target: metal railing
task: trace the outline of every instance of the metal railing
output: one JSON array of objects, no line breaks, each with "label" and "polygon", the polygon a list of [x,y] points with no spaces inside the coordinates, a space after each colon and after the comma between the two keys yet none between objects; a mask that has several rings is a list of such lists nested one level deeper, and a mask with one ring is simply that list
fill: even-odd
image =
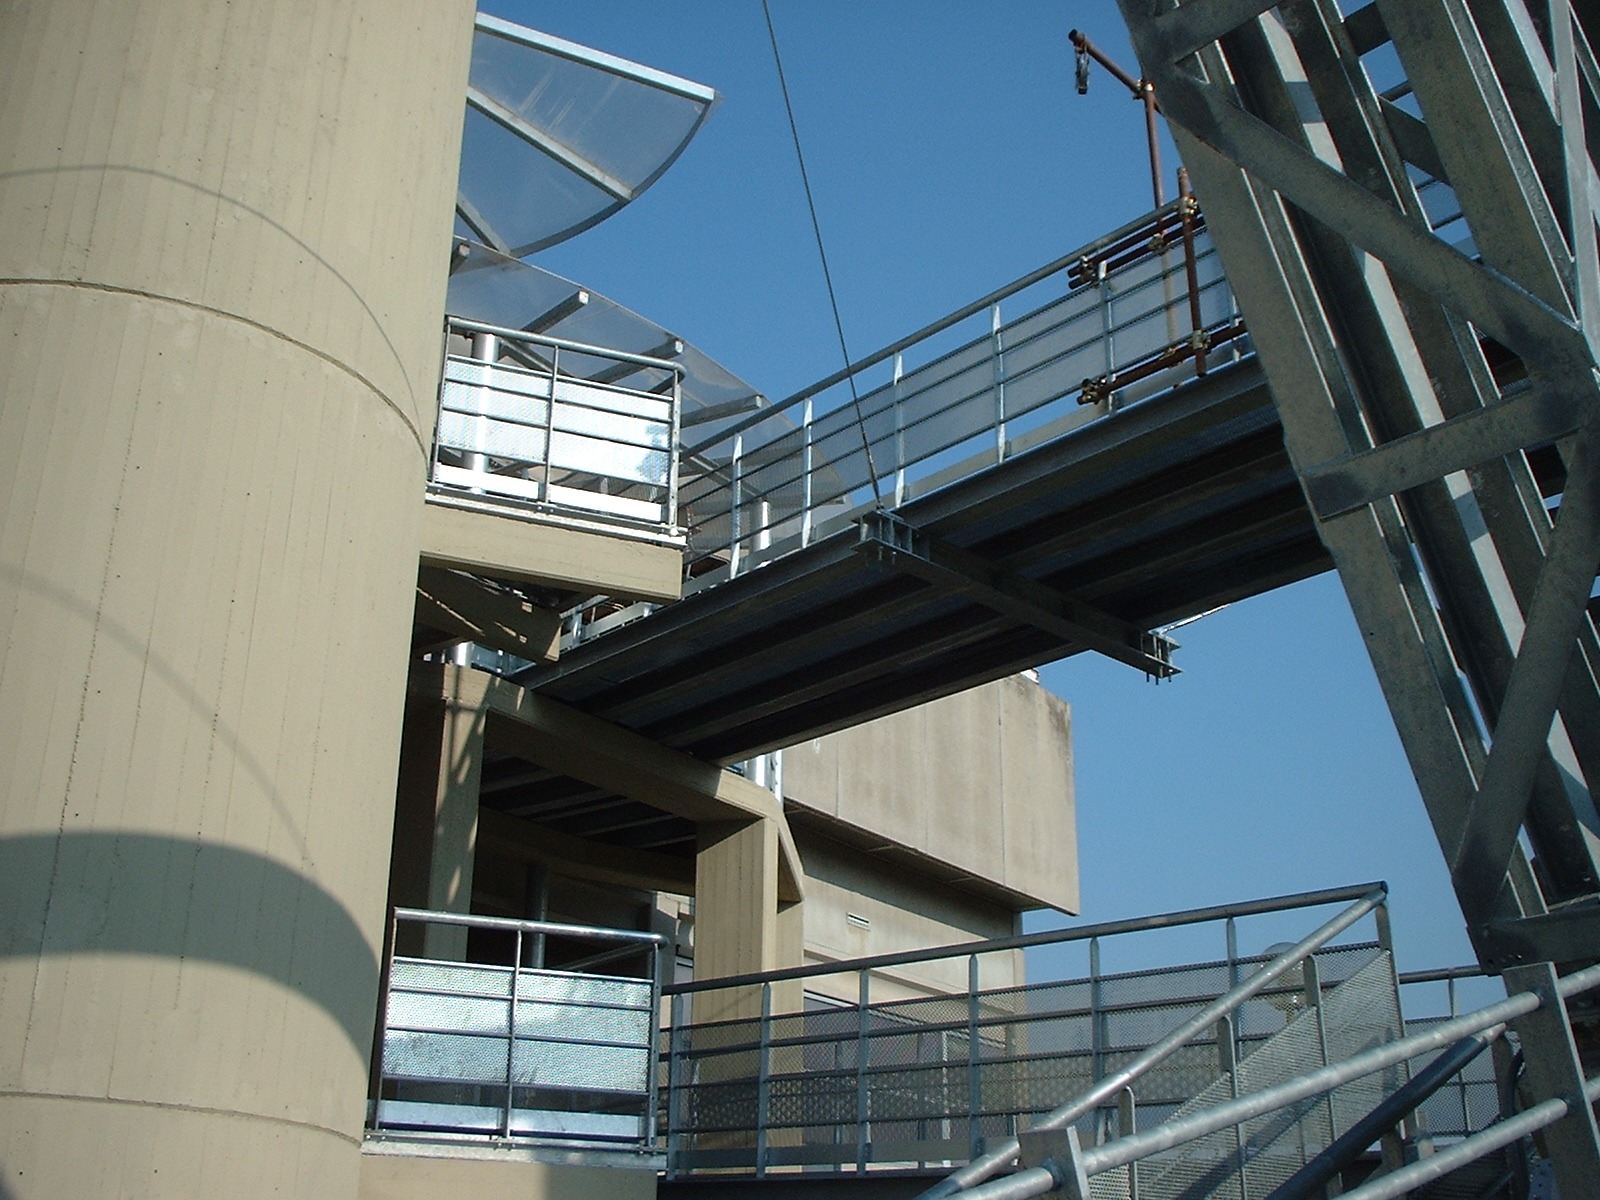
[{"label": "metal railing", "polygon": [[[657,934],[406,909],[395,910],[386,958],[370,1124],[373,1134],[531,1140],[651,1152],[655,1145],[656,1039],[659,1005],[660,951],[666,940]],[[637,974],[604,974],[597,968],[627,960],[637,963]],[[551,946],[564,951],[563,967],[544,967]],[[494,961],[460,961],[474,937],[473,956]]]},{"label": "metal railing", "polygon": [[678,452],[682,368],[674,362],[451,317],[446,322],[447,343],[430,477],[431,493],[481,497],[560,515],[575,515],[678,539]]},{"label": "metal railing", "polygon": [[[757,560],[811,541],[876,501],[891,508],[1110,412],[1155,394],[1249,351],[1236,305],[1197,208],[1187,195],[684,450],[684,509],[689,527],[691,574],[715,578],[737,574]],[[852,377],[860,393],[858,405],[843,390]]]},{"label": "metal railing", "polygon": [[[1395,1067],[1420,1054],[1447,1047],[1462,1037],[1492,1031],[1497,1037],[1509,1021],[1544,1007],[1548,997],[1528,990],[1469,1015],[1444,1022],[1427,1031],[1397,1040],[1267,1089],[1210,1106],[1200,1112],[1090,1148],[1083,1148],[1074,1129],[1066,1130],[1062,1150],[1007,1176],[964,1191],[969,1200],[1026,1200],[1058,1191],[1073,1200],[1087,1200],[1091,1193],[1090,1179],[1256,1118],[1287,1110],[1361,1078]],[[1600,1101],[1599,1077],[1585,1081],[1581,1095],[1551,1099],[1475,1134],[1438,1153],[1389,1173],[1344,1195],[1359,1200],[1388,1200],[1496,1151],[1565,1117],[1575,1104]],[[1600,965],[1562,978],[1554,989],[1564,999],[1600,987]]]},{"label": "metal railing", "polygon": [[[1397,1038],[1400,1019],[1380,887],[1368,885],[1054,932],[667,987],[673,1014],[667,1046],[665,1125],[669,1174],[807,1169],[858,1173],[887,1168],[939,1167],[970,1160],[968,1183],[1000,1169],[1016,1156],[1019,1131],[1074,1123],[1091,1139],[1168,1118],[1239,1063],[1267,1061],[1255,1054],[1295,1024],[1295,1063],[1337,1060],[1348,1037]],[[1104,971],[1102,946],[1141,958],[1115,939],[1208,924],[1222,925],[1223,957],[1158,970]],[[1349,907],[1283,954],[1239,954],[1238,922],[1250,917],[1274,918],[1334,903]],[[1342,1032],[1299,1019],[1321,1009],[1316,998],[1352,980],[1368,999],[1360,1020],[1385,1026]],[[1077,977],[1043,971],[1040,959],[1087,950],[1089,972]],[[1330,940],[1376,909],[1378,940],[1330,946]],[[752,1015],[729,1020],[696,1019],[695,1004],[726,1009],[737,998]],[[1321,1144],[1367,1107],[1359,1097],[1348,1097]],[[1029,953],[1028,975],[1048,980],[1021,984],[1021,952]]]}]

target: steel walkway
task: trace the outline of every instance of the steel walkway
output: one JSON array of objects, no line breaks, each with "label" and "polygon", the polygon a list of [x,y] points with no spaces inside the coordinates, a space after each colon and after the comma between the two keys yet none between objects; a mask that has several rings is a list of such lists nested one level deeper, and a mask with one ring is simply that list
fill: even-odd
[{"label": "steel walkway", "polygon": [[[862,422],[848,399],[817,414],[840,375],[687,451],[683,492],[691,537],[692,594],[641,619],[604,618],[556,663],[521,673],[528,687],[708,760],[729,763],[1091,648],[1158,676],[1171,671],[1160,626],[1329,568],[1285,453],[1271,398],[1193,205],[1172,204],[856,365],[857,377],[889,376],[861,398]],[[1027,310],[1009,323],[999,317],[1001,302]]]}]

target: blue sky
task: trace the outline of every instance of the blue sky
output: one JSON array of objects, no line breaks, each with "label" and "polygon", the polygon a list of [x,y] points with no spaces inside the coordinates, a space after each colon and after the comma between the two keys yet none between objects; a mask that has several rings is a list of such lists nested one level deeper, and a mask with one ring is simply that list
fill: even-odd
[{"label": "blue sky", "polygon": [[[1084,920],[1093,921],[1376,879],[1388,879],[1402,969],[1472,961],[1443,863],[1339,584],[1330,575],[1235,606],[1180,630],[1182,676],[1158,687],[1122,665],[1085,655],[1043,668],[1044,683],[1073,704]],[[851,354],[858,357],[1147,211],[1151,201],[1141,108],[1111,78],[1096,70],[1087,97],[1075,94],[1068,30],[1079,27],[1131,71],[1136,66],[1111,0],[898,3],[771,0]],[[679,162],[630,209],[536,260],[668,326],[771,397],[783,397],[841,365],[759,0],[701,0],[693,5],[624,0],[555,4],[484,0],[486,10],[717,87],[724,100]],[[1169,184],[1176,157],[1164,146]]]}]

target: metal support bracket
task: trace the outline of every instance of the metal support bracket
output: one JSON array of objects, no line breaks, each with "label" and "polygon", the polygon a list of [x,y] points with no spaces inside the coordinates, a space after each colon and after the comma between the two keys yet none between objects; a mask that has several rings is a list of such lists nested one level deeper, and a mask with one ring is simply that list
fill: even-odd
[{"label": "metal support bracket", "polygon": [[1080,645],[1137,668],[1160,680],[1178,673],[1170,659],[1176,644],[1162,635],[1145,630],[1030,579],[1000,570],[976,553],[943,542],[888,511],[875,511],[860,520],[858,550],[875,562],[923,580],[939,588],[964,594],[983,606],[1070,643]]}]

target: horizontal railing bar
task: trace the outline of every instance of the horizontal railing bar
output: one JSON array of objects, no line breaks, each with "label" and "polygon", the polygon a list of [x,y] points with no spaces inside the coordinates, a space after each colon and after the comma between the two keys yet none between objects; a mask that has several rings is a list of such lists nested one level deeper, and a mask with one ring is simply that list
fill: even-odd
[{"label": "horizontal railing bar", "polygon": [[[487,334],[510,341],[543,345],[587,355],[636,363],[672,372],[681,376],[686,373],[686,367],[674,361],[608,348],[447,315],[447,325],[451,328],[471,332]],[[611,384],[593,383],[580,376],[569,376],[571,380],[599,387],[609,387],[622,392],[636,391]],[[474,361],[460,356],[449,356],[464,361]]]},{"label": "horizontal railing bar", "polygon": [[[1104,1016],[1196,1007],[1213,1002],[1222,992],[1214,991],[1201,994],[1188,993],[1172,997],[1079,1007],[982,1016],[975,1023],[965,1018],[921,1022],[907,1015],[905,1027],[868,1029],[864,1034],[855,1031],[771,1037],[766,1044],[774,1049],[832,1044],[853,1045],[860,1041],[927,1034],[1018,1027],[1026,1033],[1029,1026],[1047,1022],[1080,1020],[1097,1015]],[[690,1046],[681,1051],[685,1058],[698,1059],[757,1050],[762,1043],[758,1040],[725,1043],[701,1048]],[[686,1028],[698,1032],[744,1025],[757,1029],[759,1023],[746,1017],[722,1022],[690,1023]],[[1303,989],[1293,986],[1262,988],[1256,999],[1296,995]],[[1111,1053],[1143,1050],[1143,1045],[1107,1044],[1104,1049]],[[1334,945],[1334,952],[1376,947],[1375,942]],[[1242,967],[1272,961],[1267,958],[1241,958],[1235,963]],[[800,1019],[801,1014],[776,1014],[772,1023]],[[1090,978],[1067,980],[1066,985],[1090,986]],[[1199,969],[1227,967],[1226,961],[1199,965]],[[1345,980],[1324,980],[1325,992]],[[1134,976],[1100,976],[1098,983]],[[883,1015],[884,1010],[868,1005],[868,1014]],[[1064,984],[1033,984],[1039,990]],[[1055,1055],[1017,1057],[1017,1061]],[[1178,972],[1150,973],[1157,978]],[[1024,995],[1031,989],[1017,989]],[[858,1009],[841,1010],[855,1014]]]},{"label": "horizontal railing bar", "polygon": [[[1034,1129],[1054,1129],[1069,1125],[1085,1112],[1136,1082],[1200,1032],[1308,957],[1343,930],[1381,905],[1387,897],[1386,885],[1379,885],[1244,981],[1150,1047],[1133,1062],[1106,1077],[1074,1101],[1059,1108],[1034,1125]],[[1010,1138],[922,1194],[921,1200],[931,1200],[965,1191],[1011,1164],[1021,1146],[1016,1138]]]},{"label": "horizontal railing bar", "polygon": [[1164,214],[1177,209],[1177,200],[1152,213],[1147,214],[1109,234],[1006,285],[887,346],[854,362],[762,411],[722,431],[714,438],[689,448],[685,453],[699,453],[725,439],[760,424],[760,418],[782,411],[835,385],[868,368],[891,358],[896,354],[981,312],[996,303],[1063,271],[1098,248],[1162,218]]},{"label": "horizontal railing bar", "polygon": [[[1499,1121],[1453,1145],[1435,1150],[1433,1154],[1342,1194],[1345,1200],[1391,1200],[1442,1176],[1465,1164],[1475,1161],[1565,1117],[1570,1109],[1566,1098],[1555,1097],[1515,1115]],[[1584,1097],[1591,1105],[1600,1101],[1600,1076],[1585,1082]]]},{"label": "horizontal railing bar", "polygon": [[[1319,1095],[1432,1050],[1441,1049],[1469,1035],[1503,1027],[1509,1021],[1540,1008],[1543,999],[1537,992],[1522,992],[1476,1012],[1446,1021],[1424,1032],[1393,1041],[1273,1087],[1219,1103],[1189,1117],[1170,1120],[1158,1126],[1084,1151],[1079,1161],[1086,1176],[1102,1173]],[[1041,1168],[1018,1173],[994,1185],[984,1185],[965,1191],[970,1200],[1019,1200],[1023,1197],[1041,1195],[1058,1185],[1053,1172]],[[1565,998],[1600,986],[1599,964],[1557,980],[1556,991]],[[1018,1191],[1000,1187],[1036,1173],[1042,1172],[1045,1186],[1036,1190]]]},{"label": "horizontal railing bar", "polygon": [[1073,928],[948,945],[726,977],[669,984],[662,989],[664,995],[683,994],[858,971],[979,954],[986,954],[1194,924],[1356,901],[1387,888],[1381,881],[1353,886],[1321,890],[1100,923]]},{"label": "horizontal railing bar", "polygon": [[[577,938],[648,942],[664,946],[669,939],[660,933],[583,926],[551,922],[442,912],[399,907],[392,911],[397,920],[425,923],[540,933]],[[446,963],[442,960],[416,959],[403,956],[396,960],[449,965],[496,966],[496,964],[464,964]]]}]

